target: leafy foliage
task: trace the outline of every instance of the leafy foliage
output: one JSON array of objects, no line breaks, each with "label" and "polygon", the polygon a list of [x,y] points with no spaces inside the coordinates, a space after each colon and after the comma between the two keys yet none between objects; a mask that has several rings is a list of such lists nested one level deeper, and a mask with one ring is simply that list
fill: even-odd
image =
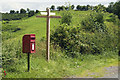
[{"label": "leafy foliage", "polygon": [[37,9],[35,13],[39,13],[39,9],[38,11]]},{"label": "leafy foliage", "polygon": [[119,16],[118,17],[120,20],[120,1],[119,1],[114,4],[114,8],[113,13]]},{"label": "leafy foliage", "polygon": [[99,4],[99,5],[94,7],[93,10],[97,12],[106,12],[106,7],[103,5]]},{"label": "leafy foliage", "polygon": [[81,54],[99,54],[103,52],[103,51],[110,50],[114,50],[116,49],[117,41],[117,32],[110,32],[107,28],[105,24],[104,25],[103,14],[101,13],[93,13],[84,20],[81,23],[82,26],[80,28],[79,24],[78,26],[72,26],[65,24],[59,25],[57,29],[56,30],[52,32],[51,36],[51,40],[52,44],[57,45],[58,45],[65,50],[67,55],[71,57],[77,57]]},{"label": "leafy foliage", "polygon": [[26,10],[22,8],[21,10],[20,8],[20,13],[23,14],[27,13],[26,12]]},{"label": "leafy foliage", "polygon": [[19,11],[11,10],[10,9],[10,13],[2,13],[2,20],[7,21],[15,20],[19,20],[23,18],[27,18],[32,16],[38,13],[39,13],[39,9],[38,11],[37,9],[35,13],[34,10],[29,10],[31,9],[27,8],[27,12],[25,9],[21,8],[20,10],[20,14]]},{"label": "leafy foliage", "polygon": [[65,23],[66,24],[70,25],[70,24],[72,21],[72,16],[70,12],[71,11],[64,11],[62,14],[61,24]]},{"label": "leafy foliage", "polygon": [[53,4],[50,9],[53,10],[55,10],[55,6]]},{"label": "leafy foliage", "polygon": [[34,11],[29,11],[28,16],[29,17],[33,16],[35,13]]},{"label": "leafy foliage", "polygon": [[14,10],[10,10],[10,14],[14,14],[16,12]]},{"label": "leafy foliage", "polygon": [[58,6],[57,8],[60,12],[60,10],[64,10],[65,8],[65,6]]},{"label": "leafy foliage", "polygon": [[74,9],[76,7],[73,5],[72,4],[71,9]]},{"label": "leafy foliage", "polygon": [[[3,64],[5,64],[3,67],[7,74],[6,77],[9,78],[18,78],[22,77],[26,78],[30,78],[34,77],[39,78],[43,77],[45,78],[52,77],[50,78],[59,77],[63,77],[67,76],[78,75],[82,72],[87,69],[96,69],[97,66],[104,66],[109,64],[107,63],[117,62],[117,52],[114,52],[115,49],[117,49],[118,36],[117,35],[118,30],[116,25],[115,25],[111,22],[105,21],[100,24],[106,25],[107,29],[107,33],[103,32],[98,32],[98,30],[95,30],[94,33],[88,31],[84,29],[83,28],[81,24],[78,24],[83,20],[85,20],[84,17],[88,17],[86,15],[90,14],[90,11],[75,11],[70,15],[72,15],[72,19],[73,21],[71,25],[67,25],[66,23],[59,25],[59,20],[53,19],[51,19],[51,30],[56,30],[52,32],[51,33],[51,45],[52,43],[50,50],[50,59],[49,63],[44,59],[47,57],[44,57],[46,53],[44,52],[46,52],[45,47],[46,49],[45,42],[46,38],[40,41],[40,38],[44,36],[45,38],[45,25],[46,19],[36,19],[36,17],[32,17],[25,20],[5,21],[3,21],[3,31],[2,38],[6,37],[8,38],[3,40]],[[27,55],[22,53],[21,49],[22,49],[20,40],[21,42],[21,39],[24,34],[28,34],[28,33],[32,34],[36,34],[36,52],[35,54],[31,54],[30,58],[31,62],[31,68],[30,72],[26,72],[27,68]],[[17,32],[11,32],[11,28],[13,30],[17,28],[23,29]],[[59,16],[61,12],[62,14],[62,11],[58,12],[56,10],[56,12]],[[61,47],[63,48],[58,49],[59,45],[63,46]],[[91,55],[93,54],[101,54],[99,55]],[[53,25],[54,26],[56,27],[54,29]],[[75,57],[76,58],[71,58],[71,57]],[[97,24],[99,21],[98,19]],[[107,51],[104,50],[109,50]],[[103,53],[101,52],[104,51]]]},{"label": "leafy foliage", "polygon": [[2,20],[8,21],[13,20],[19,20],[25,17],[27,17],[27,14],[14,14],[2,13]]},{"label": "leafy foliage", "polygon": [[108,7],[107,10],[108,12],[113,13],[119,16],[118,17],[120,20],[120,1],[119,1],[115,3],[111,2]]},{"label": "leafy foliage", "polygon": [[107,6],[106,11],[112,13],[114,8],[113,9],[114,2],[110,2],[112,3],[109,3],[108,8]]},{"label": "leafy foliage", "polygon": [[102,13],[92,13],[94,14],[90,14],[90,16],[86,18],[86,19],[81,22],[81,25],[84,27],[82,28],[88,31],[93,32],[96,31],[94,30],[105,32],[106,31],[106,27],[103,22],[104,22],[103,15]]},{"label": "leafy foliage", "polygon": [[118,25],[119,20],[118,19],[117,15],[116,15],[112,13],[107,15],[106,16],[105,20],[109,22],[113,22],[113,23]]},{"label": "leafy foliage", "polygon": [[[21,44],[19,40],[16,44],[14,42],[10,42],[10,41],[6,44],[3,43],[2,50],[3,50],[2,59],[2,63],[4,68],[7,68],[9,64],[9,70],[7,71],[11,71],[14,72],[15,71],[15,67],[11,67],[18,63],[20,63],[19,59],[23,57],[22,56],[21,52],[22,46],[18,44]],[[12,41],[12,40],[11,39],[11,41]],[[19,45],[19,46],[18,47],[18,45]]]}]

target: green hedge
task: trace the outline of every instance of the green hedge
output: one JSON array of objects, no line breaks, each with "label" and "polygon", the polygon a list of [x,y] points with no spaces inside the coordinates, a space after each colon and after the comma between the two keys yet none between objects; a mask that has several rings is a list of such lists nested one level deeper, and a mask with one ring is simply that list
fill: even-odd
[{"label": "green hedge", "polygon": [[109,28],[108,30],[105,24],[104,25],[103,15],[100,13],[94,13],[96,14],[92,14],[83,20],[81,23],[82,26],[72,26],[65,24],[59,25],[55,31],[52,31],[51,38],[51,43],[54,45],[58,45],[65,50],[67,55],[72,57],[76,57],[80,54],[99,54],[103,52],[103,51],[110,50],[116,50],[117,48],[118,40],[117,36],[118,38],[117,32],[114,33],[114,28],[112,33],[111,31],[110,33]]}]

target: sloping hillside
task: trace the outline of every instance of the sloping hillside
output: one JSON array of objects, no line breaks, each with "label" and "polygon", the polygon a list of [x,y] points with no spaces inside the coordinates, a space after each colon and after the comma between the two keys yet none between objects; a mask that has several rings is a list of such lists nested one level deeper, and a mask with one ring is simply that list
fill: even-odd
[{"label": "sloping hillside", "polygon": [[[117,65],[117,49],[116,43],[115,41],[115,45],[112,46],[115,46],[116,51],[110,51],[102,52],[102,54],[97,55],[99,54],[94,55],[90,54],[79,54],[79,56],[78,58],[74,58],[67,56],[63,48],[59,47],[61,46],[51,44],[50,55],[50,62],[47,62],[45,56],[46,52],[45,48],[46,48],[45,40],[46,34],[46,19],[44,18],[36,18],[36,14],[35,16],[25,19],[20,20],[8,21],[3,21],[2,26],[3,47],[2,45],[3,53],[3,72],[5,69],[6,73],[6,76],[4,77],[11,78],[59,78],[66,77],[74,75],[78,76],[83,75],[86,70],[90,72],[100,68],[101,67],[115,63],[114,65]],[[31,58],[29,59],[31,60],[30,65],[30,72],[27,72],[27,54],[24,53],[23,55],[22,50],[22,36],[26,34],[35,34],[36,36],[36,53],[30,55]],[[83,29],[82,28],[81,22],[89,16],[89,14],[94,13],[91,11],[71,11],[72,19],[71,26],[75,27],[78,26],[80,27],[81,33],[83,38],[85,34],[86,35],[89,37],[89,36],[96,35],[94,32],[88,32]],[[104,13],[104,22],[103,22],[106,26],[111,36],[110,37],[111,41],[115,39],[113,38],[116,37],[117,39],[116,33],[118,26],[117,24],[112,21],[114,18],[117,19],[116,17],[111,18],[113,17],[110,16],[114,14],[107,13]],[[59,27],[61,19],[51,19],[51,30],[56,31],[55,30]],[[61,15],[65,13],[62,11],[55,11],[56,15]],[[100,76],[93,76],[92,74],[92,77],[101,77],[104,75],[100,73]],[[85,41],[87,40],[82,40]],[[52,35],[52,31],[51,32]]]}]

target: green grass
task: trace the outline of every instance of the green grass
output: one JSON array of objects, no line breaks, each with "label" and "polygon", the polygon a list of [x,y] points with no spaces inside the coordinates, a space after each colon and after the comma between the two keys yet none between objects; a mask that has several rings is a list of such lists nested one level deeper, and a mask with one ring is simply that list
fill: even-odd
[{"label": "green grass", "polygon": [[[46,19],[44,18],[36,18],[36,16],[32,16],[34,17],[29,17],[31,18],[21,20],[9,21],[9,24],[4,24],[2,25],[3,27],[7,25],[10,25],[21,28],[22,29],[16,32],[11,32],[11,35],[9,36],[14,37],[18,39],[21,39],[24,34],[36,34],[36,38],[39,40],[41,39],[39,38],[46,37]],[[90,15],[90,11],[73,11],[70,13],[74,14],[73,18],[72,19],[72,24],[76,26],[76,25],[80,24],[81,20],[85,18],[89,13]],[[61,24],[59,23],[60,19],[53,18],[55,19],[51,19],[50,22],[50,27],[51,25],[50,29],[53,30],[57,27],[57,25]],[[56,12],[56,15],[60,15],[64,12],[62,11],[60,12]],[[41,14],[36,14],[39,15]],[[4,32],[3,33],[4,35]]]},{"label": "green grass", "polygon": [[[86,55],[80,55],[79,58],[70,58],[65,55],[64,50],[62,53],[62,49],[59,48],[59,47],[56,49],[53,48],[53,45],[51,45],[50,56],[51,57],[49,62],[47,62],[45,56],[46,52],[45,51],[46,45],[44,39],[42,42],[41,39],[42,37],[46,37],[46,19],[44,18],[36,18],[36,16],[34,16],[27,19],[18,20],[12,21],[8,21],[10,22],[2,25],[4,27],[9,25],[17,27],[22,29],[16,32],[6,31],[3,32],[3,38],[7,38],[9,39],[4,39],[3,42],[4,48],[3,46],[4,51],[5,49],[12,51],[10,53],[9,52],[6,54],[14,54],[14,51],[20,50],[17,47],[23,48],[21,47],[22,43],[22,39],[23,35],[28,34],[35,34],[36,36],[36,53],[30,55],[30,72],[27,72],[27,54],[25,53],[19,53],[17,54],[22,54],[22,58],[20,58],[12,65],[5,65],[9,67],[10,68],[5,68],[2,70],[6,70],[6,78],[60,78],[73,76],[73,75],[77,77],[82,76],[87,76],[86,72],[93,72],[97,69],[99,73],[99,68],[103,69],[101,68],[104,66],[109,65],[113,65],[114,62],[115,64],[118,60],[117,52],[113,51],[110,51],[104,52],[100,55],[90,55],[92,54]],[[72,25],[75,26],[80,25],[80,22],[92,12],[90,11],[71,11],[71,12],[73,16],[72,21]],[[51,19],[51,23],[50,25],[51,30],[55,30],[60,23],[59,24],[60,19]],[[116,26],[111,22],[106,22],[104,23],[108,26],[106,27],[112,26]],[[60,14],[64,12],[62,11],[55,11],[56,15],[62,15]],[[92,77],[98,77],[102,76],[100,72],[100,76],[93,75],[95,76]],[[116,27],[114,27],[115,29],[116,31]],[[112,27],[109,28],[113,29]],[[39,15],[38,13],[37,15]],[[5,52],[7,52],[6,50]],[[6,46],[7,45],[9,46]]]},{"label": "green grass", "polygon": [[[114,66],[114,65],[118,66],[117,63],[118,59],[117,56],[111,55],[111,57],[105,57],[109,55],[110,54],[105,53],[104,57],[103,55],[96,56],[98,55],[95,56],[91,55],[83,55],[82,58],[76,59],[72,59],[63,57],[59,57],[57,56],[54,61],[52,58],[48,63],[45,59],[45,58],[40,55],[36,57],[35,55],[37,54],[31,54],[31,56],[30,61],[31,59],[30,65],[31,63],[30,68],[30,72],[27,72],[27,58],[21,59],[20,59],[23,63],[21,64],[12,65],[14,66],[16,70],[12,72],[7,72],[6,70],[7,76],[5,77],[12,78],[24,78],[22,77],[27,78],[56,78],[69,77],[75,75],[73,76],[80,77],[87,76],[86,72],[89,71],[90,74],[90,72],[94,72],[98,71],[99,75],[100,76],[96,76],[99,77],[103,76],[104,74],[101,72],[100,71],[102,68],[109,65]],[[61,54],[59,53],[55,53],[56,55]],[[23,55],[27,57],[27,54],[25,54]],[[93,77],[97,77],[94,75],[93,75]],[[114,53],[112,52],[107,52],[110,53]],[[80,60],[83,59],[83,61]],[[100,74],[102,73],[102,75]],[[114,63],[116,64],[113,64]]]},{"label": "green grass", "polygon": [[[36,34],[36,38],[39,38],[40,41],[40,38],[44,36],[45,38],[46,34],[46,22],[45,24],[46,20],[47,19],[41,18],[37,18],[34,16],[30,18],[25,20],[15,21],[10,21],[9,24],[13,26],[20,27],[21,29],[22,30],[13,33],[12,31],[11,36],[17,38],[17,39],[21,39],[24,34]],[[59,21],[54,22],[56,23],[56,24],[55,23],[52,27],[51,25],[51,30],[53,26],[57,24],[59,24],[57,22]],[[51,22],[53,22],[56,21],[51,19]]]}]

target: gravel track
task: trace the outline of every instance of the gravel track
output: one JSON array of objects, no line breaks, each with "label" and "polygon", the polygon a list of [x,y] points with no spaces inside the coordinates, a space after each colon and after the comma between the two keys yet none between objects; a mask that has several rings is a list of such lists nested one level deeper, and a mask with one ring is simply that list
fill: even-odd
[{"label": "gravel track", "polygon": [[102,77],[100,78],[118,78],[118,66],[109,66],[111,67],[106,67],[104,68],[105,72],[105,75]]},{"label": "gravel track", "polygon": [[[103,69],[103,72],[104,76],[102,77],[97,77],[100,78],[118,78],[118,66],[112,66],[108,67],[104,67]],[[88,73],[88,76],[82,77],[80,77],[72,76],[68,78],[95,78],[90,76],[95,76],[93,75],[97,76],[95,75],[99,76],[99,74],[94,72],[95,73]],[[120,75],[120,72],[119,73]]]}]

